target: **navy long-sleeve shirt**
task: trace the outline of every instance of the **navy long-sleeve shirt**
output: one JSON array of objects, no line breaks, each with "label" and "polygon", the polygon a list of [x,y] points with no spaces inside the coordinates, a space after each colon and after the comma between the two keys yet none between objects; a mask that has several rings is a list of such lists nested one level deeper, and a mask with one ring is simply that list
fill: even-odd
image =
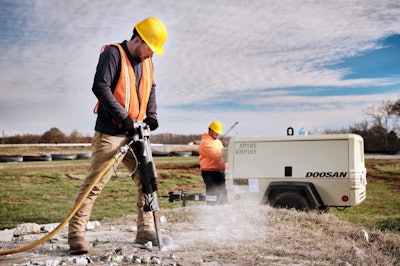
[{"label": "navy long-sleeve shirt", "polygon": [[[123,137],[125,136],[124,132],[115,125],[112,119],[114,118],[120,122],[128,116],[126,111],[116,99],[114,98],[113,93],[119,78],[121,65],[120,61],[121,59],[117,46],[109,46],[100,56],[95,75],[92,90],[100,102],[95,128],[96,131],[110,135]],[[134,70],[136,78],[136,88],[138,88],[142,73],[142,65],[140,61],[131,56],[127,48],[126,41],[121,44],[125,51]],[[147,107],[146,116],[157,119],[157,110],[155,84],[153,83]]]}]

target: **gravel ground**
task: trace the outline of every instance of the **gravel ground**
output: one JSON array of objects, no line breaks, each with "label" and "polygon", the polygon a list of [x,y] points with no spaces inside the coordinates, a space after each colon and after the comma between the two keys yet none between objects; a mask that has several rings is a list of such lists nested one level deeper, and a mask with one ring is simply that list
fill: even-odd
[{"label": "gravel ground", "polygon": [[[137,263],[138,264],[146,264],[171,265],[178,265],[177,260],[173,252],[173,243],[164,246],[161,252],[158,246],[152,246],[151,242],[144,245],[133,243],[137,232],[133,216],[132,220],[127,219],[106,223],[101,223],[97,221],[93,221],[89,223],[90,230],[86,232],[86,239],[91,245],[89,254],[78,256],[69,255],[67,240],[67,226],[60,230],[52,239],[37,247],[18,253],[2,256],[0,256],[0,265],[84,265],[88,264],[93,265],[117,265]],[[27,223],[19,225],[18,227],[13,229],[0,231],[0,246],[2,250],[10,249],[24,246],[46,235],[47,231],[52,231],[58,224],[52,224],[40,225]],[[166,235],[166,230],[161,231]]]}]

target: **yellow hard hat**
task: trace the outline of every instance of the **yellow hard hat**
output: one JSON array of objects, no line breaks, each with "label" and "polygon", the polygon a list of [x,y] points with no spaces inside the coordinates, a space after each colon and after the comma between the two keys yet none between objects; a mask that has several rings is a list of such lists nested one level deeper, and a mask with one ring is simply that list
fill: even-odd
[{"label": "yellow hard hat", "polygon": [[149,46],[152,51],[156,54],[162,55],[164,52],[163,47],[162,47],[167,37],[168,33],[166,28],[162,21],[157,18],[151,17],[143,20],[135,25],[135,28],[145,43]]},{"label": "yellow hard hat", "polygon": [[210,123],[209,128],[210,129],[219,134],[222,134],[223,133],[222,124],[218,121],[214,121]]}]

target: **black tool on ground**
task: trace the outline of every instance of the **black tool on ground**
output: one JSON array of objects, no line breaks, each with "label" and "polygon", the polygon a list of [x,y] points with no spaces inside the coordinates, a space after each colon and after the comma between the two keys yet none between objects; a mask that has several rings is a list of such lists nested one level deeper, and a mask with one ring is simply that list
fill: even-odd
[{"label": "black tool on ground", "polygon": [[134,133],[131,141],[126,145],[131,145],[134,149],[141,180],[143,191],[145,198],[145,203],[142,209],[146,212],[153,212],[153,218],[155,227],[160,250],[161,250],[163,245],[162,240],[159,222],[159,218],[158,211],[160,210],[157,197],[158,183],[158,179],[155,164],[153,160],[150,144],[150,134],[151,136],[150,128],[148,125],[142,122],[135,121],[133,122],[134,128]]},{"label": "black tool on ground", "polygon": [[182,207],[188,206],[187,205],[187,201],[205,201],[209,204],[214,205],[221,204],[222,196],[218,197],[217,195],[207,195],[203,193],[193,193],[189,194],[182,190],[180,194],[175,194],[175,193],[171,191],[167,195],[161,196],[164,198],[168,198],[168,202],[182,201]]}]

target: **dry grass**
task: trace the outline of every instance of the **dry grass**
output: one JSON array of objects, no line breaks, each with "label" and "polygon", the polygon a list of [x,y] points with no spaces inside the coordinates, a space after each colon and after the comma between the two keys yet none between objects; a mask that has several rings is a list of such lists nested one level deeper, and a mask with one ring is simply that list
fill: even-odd
[{"label": "dry grass", "polygon": [[[194,256],[201,254],[203,261],[216,261],[222,265],[380,265],[400,265],[400,237],[398,233],[370,230],[349,224],[329,214],[306,213],[282,209],[273,209],[267,206],[228,206],[215,207],[197,206],[186,209],[176,210],[166,213],[172,219],[180,220],[181,224],[172,223],[170,230],[172,235],[176,232],[174,238],[178,245],[184,247],[185,251]],[[369,235],[369,243],[364,237],[364,229]],[[189,230],[191,237],[187,236]]]}]

